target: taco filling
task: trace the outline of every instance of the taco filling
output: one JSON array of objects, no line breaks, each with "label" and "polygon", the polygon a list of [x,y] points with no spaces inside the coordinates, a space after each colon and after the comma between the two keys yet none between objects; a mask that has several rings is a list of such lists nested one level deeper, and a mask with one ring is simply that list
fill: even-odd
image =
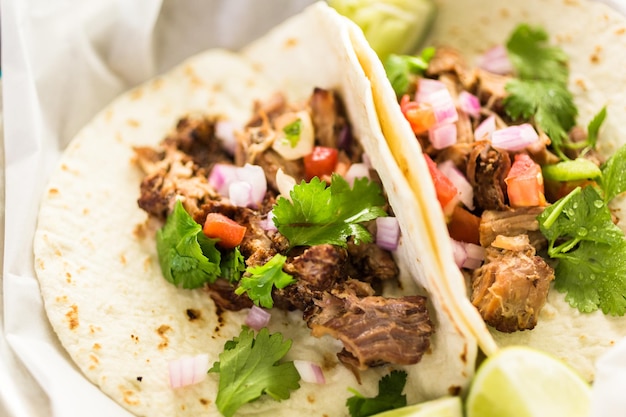
[{"label": "taco filling", "polygon": [[[313,336],[330,335],[344,343],[337,357],[354,371],[384,364],[408,365],[417,363],[428,349],[433,328],[423,295],[412,295],[392,298],[381,296],[383,285],[397,285],[399,269],[392,254],[399,240],[399,229],[375,171],[371,167],[357,139],[353,137],[339,97],[331,91],[316,87],[307,102],[291,105],[280,93],[255,106],[255,112],[245,126],[238,128],[229,121],[205,116],[183,118],[158,147],[136,147],[137,162],[145,173],[138,202],[139,207],[166,224],[157,235],[159,257],[164,276],[172,283],[187,288],[203,288],[220,309],[236,311],[257,306],[267,309],[300,310]],[[199,240],[202,254],[196,255],[212,265],[201,268],[180,268],[178,259],[171,252],[180,242],[170,238],[169,228],[180,228],[185,215],[204,228]]]},{"label": "taco filling", "polygon": [[447,224],[456,263],[466,274],[471,301],[487,324],[502,332],[534,329],[553,282],[558,291],[567,293],[567,301],[582,312],[601,310],[606,314],[621,316],[626,312],[624,275],[626,271],[624,234],[617,225],[617,213],[609,208],[610,201],[625,189],[621,176],[625,151],[619,150],[608,160],[595,150],[599,132],[606,115],[606,108],[598,108],[596,116],[584,127],[576,124],[577,109],[568,86],[568,57],[561,49],[548,43],[548,36],[542,28],[519,24],[505,44],[489,49],[480,59],[477,67],[471,66],[457,49],[444,46],[424,49],[420,56],[391,56],[386,63],[387,74],[397,95],[401,110],[421,147]]}]

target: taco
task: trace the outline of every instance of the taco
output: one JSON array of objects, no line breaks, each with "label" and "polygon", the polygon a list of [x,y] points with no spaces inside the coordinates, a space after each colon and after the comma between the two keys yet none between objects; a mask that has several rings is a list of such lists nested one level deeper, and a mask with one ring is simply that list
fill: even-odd
[{"label": "taco", "polygon": [[[193,57],[168,73],[155,78],[119,97],[86,125],[68,147],[43,196],[34,243],[36,270],[48,317],[64,348],[88,379],[125,408],[137,415],[270,415],[347,415],[346,402],[354,389],[367,398],[376,395],[381,377],[406,371],[406,399],[409,403],[462,391],[472,375],[477,353],[477,343],[462,322],[456,322],[447,308],[430,258],[418,252],[411,231],[423,228],[414,196],[395,162],[379,127],[370,87],[351,46],[348,33],[349,23],[321,2],[285,22],[239,53],[213,49]],[[290,206],[298,197],[294,194],[311,184],[323,193],[353,198],[356,205],[374,195],[375,206],[350,215],[354,220],[338,243],[318,243],[309,237],[288,241],[282,233],[278,206]],[[218,391],[231,376],[226,355],[255,335],[279,346],[282,353],[262,352],[270,366],[282,369],[270,379],[274,385],[246,394],[253,402],[236,408],[216,406]],[[269,306],[238,284],[233,287],[225,278],[246,280],[256,267],[273,266],[273,273],[287,279],[271,292],[271,317],[264,331],[244,327],[254,304]],[[287,161],[284,155],[300,151],[306,135],[316,146],[341,147],[338,166],[359,165],[365,169],[350,186],[348,176],[321,172],[302,176],[301,154]],[[396,219],[401,237],[385,250],[373,243],[374,235],[365,228],[375,226],[369,213]],[[243,243],[231,234],[198,233],[210,214],[221,213],[218,223],[237,220],[246,226]],[[322,368],[325,384],[315,384],[294,376],[291,362],[299,360]],[[328,291],[319,291],[302,276],[321,281],[328,274],[340,276]],[[353,311],[378,314],[386,325],[361,321]],[[368,356],[363,353],[381,344],[400,348]],[[236,181],[228,180],[227,195],[219,181],[235,171]],[[168,228],[171,218],[179,216],[182,223]],[[212,367],[212,373],[196,372],[201,366]],[[268,221],[268,213],[273,206],[275,222]],[[229,142],[236,130],[238,146]],[[310,294],[298,297],[296,287]],[[208,275],[210,284],[196,283]],[[379,280],[386,273],[391,279],[383,283]],[[254,318],[247,326],[254,327],[260,322]],[[348,252],[356,256],[347,263]]]},{"label": "taco", "polygon": [[483,351],[489,355],[502,345],[525,344],[550,352],[569,363],[589,380],[593,380],[595,359],[626,334],[624,268],[624,225],[621,216],[623,181],[623,152],[619,120],[624,109],[623,78],[615,71],[624,43],[625,18],[605,5],[593,2],[529,1],[516,4],[466,0],[441,7],[427,49],[406,61],[396,55],[384,68],[367,49],[357,30],[352,36],[360,61],[371,80],[383,132],[420,203],[421,213],[430,223],[422,233],[431,240],[440,274],[445,278],[448,304],[473,330]]}]

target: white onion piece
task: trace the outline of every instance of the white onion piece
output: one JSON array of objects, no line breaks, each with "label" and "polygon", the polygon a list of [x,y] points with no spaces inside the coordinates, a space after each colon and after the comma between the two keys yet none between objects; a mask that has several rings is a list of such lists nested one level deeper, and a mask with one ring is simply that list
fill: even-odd
[{"label": "white onion piece", "polygon": [[442,82],[438,80],[431,79],[425,78],[420,78],[418,81],[418,88],[415,97],[415,101],[419,103],[424,103],[431,94],[437,91],[444,90],[448,91],[446,85]]},{"label": "white onion piece", "polygon": [[271,314],[267,311],[255,305],[253,305],[250,309],[247,316],[245,320],[245,324],[251,328],[257,331],[267,326],[270,320]]},{"label": "white onion piece", "polygon": [[474,210],[474,191],[472,186],[463,174],[455,165],[453,161],[447,160],[438,165],[439,170],[447,177],[448,177],[457,189],[457,193],[460,201],[470,210]]},{"label": "white onion piece", "polygon": [[296,184],[296,180],[292,176],[285,174],[281,167],[276,171],[276,184],[280,195],[290,201],[291,199],[290,193],[293,188]]},{"label": "white onion piece", "polygon": [[[301,158],[309,154],[313,151],[315,137],[313,123],[310,114],[304,110],[293,113],[287,113],[280,116],[275,120],[276,134],[276,138],[271,147],[286,160],[293,160]],[[291,143],[287,138],[283,129],[290,124],[300,119],[300,128],[299,137],[294,147]]]},{"label": "white onion piece", "polygon": [[237,180],[249,183],[251,188],[250,195],[250,203],[247,207],[257,208],[262,202],[265,196],[267,189],[267,182],[263,168],[257,165],[246,164],[242,167],[237,168]]},{"label": "white onion piece", "polygon": [[460,93],[458,98],[459,104],[460,109],[464,112],[472,117],[477,118],[480,116],[481,105],[479,99],[474,95],[464,90]]},{"label": "white onion piece", "polygon": [[233,205],[240,207],[246,207],[251,206],[252,200],[251,196],[252,188],[250,184],[244,181],[234,181],[230,183],[228,191],[228,197]]},{"label": "white onion piece", "polygon": [[310,361],[300,360],[294,360],[293,362],[302,380],[305,382],[320,384],[326,384],[325,377],[321,368],[319,365]]},{"label": "white onion piece", "polygon": [[502,149],[510,151],[520,151],[539,140],[539,137],[533,126],[527,123],[510,126],[497,130],[492,133],[491,141],[493,146]]},{"label": "white onion piece", "polygon": [[512,73],[514,69],[509,57],[505,45],[498,45],[486,51],[483,55],[479,57],[478,67],[486,71],[497,74],[504,75]]},{"label": "white onion piece", "polygon": [[344,176],[345,180],[350,184],[351,188],[354,184],[355,179],[360,178],[366,178],[370,179],[370,175],[369,168],[365,163],[354,163],[356,164],[351,164]]},{"label": "white onion piece", "polygon": [[222,143],[223,149],[227,151],[230,155],[234,155],[237,143],[236,135],[235,131],[241,130],[241,126],[235,122],[231,120],[218,120],[215,125],[215,135]]},{"label": "white onion piece", "polygon": [[237,179],[237,169],[234,165],[226,164],[221,164],[219,163],[214,165],[208,178],[209,184],[221,195],[227,197],[228,195],[228,190],[229,186],[233,181]]},{"label": "white onion piece", "polygon": [[171,388],[180,388],[200,382],[204,380],[209,369],[209,354],[200,354],[195,356],[183,356],[178,359],[169,362],[169,380]]},{"label": "white onion piece", "polygon": [[437,125],[429,130],[429,139],[432,145],[436,149],[443,149],[452,145],[456,143],[457,139],[457,129],[456,124],[444,124],[440,125]]},{"label": "white onion piece", "polygon": [[376,236],[376,244],[383,249],[390,251],[396,250],[398,245],[400,234],[400,230],[397,218],[393,217],[377,217],[376,222],[377,229]]},{"label": "white onion piece", "polygon": [[474,132],[474,137],[476,141],[483,140],[490,140],[493,133],[496,129],[496,120],[494,115],[490,115],[478,125]]}]

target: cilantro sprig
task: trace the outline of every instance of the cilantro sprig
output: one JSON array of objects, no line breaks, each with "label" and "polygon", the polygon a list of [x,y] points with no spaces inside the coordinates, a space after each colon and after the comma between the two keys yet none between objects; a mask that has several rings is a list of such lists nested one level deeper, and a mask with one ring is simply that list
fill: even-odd
[{"label": "cilantro sprig", "polygon": [[615,196],[626,191],[626,182],[622,174],[626,168],[626,147],[621,147],[601,168],[600,187],[589,185],[583,188],[578,187],[544,211],[538,218],[540,229],[548,241],[548,255],[558,261],[555,270],[555,289],[566,294],[566,299],[572,307],[578,308],[582,312],[591,312],[600,309],[606,314],[621,316],[626,314],[626,238],[623,231],[614,223],[608,204]]},{"label": "cilantro sprig", "polygon": [[219,361],[213,365],[209,372],[220,374],[216,404],[220,412],[226,417],[232,417],[241,406],[256,400],[265,394],[278,401],[288,399],[291,391],[299,388],[300,375],[292,362],[279,362],[291,348],[292,343],[290,339],[284,340],[282,334],[278,333],[270,334],[268,328],[261,328],[255,339],[253,330],[243,327],[239,335],[226,343],[223,351],[219,356]]},{"label": "cilantro sprig", "polygon": [[362,242],[367,243],[372,241],[372,237],[369,232],[361,223],[388,215],[384,210],[385,200],[381,188],[375,183],[366,178],[355,179],[352,189],[344,178],[337,174],[333,174],[330,186],[315,176],[309,183],[303,182],[294,186],[290,193],[291,201],[285,198],[279,198],[273,210],[274,216],[274,222],[279,232],[288,239],[291,247],[304,246],[310,246],[327,243],[343,247],[347,247],[347,239],[352,235],[356,243]]},{"label": "cilantro sprig", "polygon": [[390,54],[386,59],[384,63],[384,67],[388,78],[397,96],[400,97],[408,91],[413,78],[418,75],[423,75],[427,68],[430,61],[435,53],[435,48],[428,47],[423,49],[419,56],[403,55]]},{"label": "cilantro sprig", "polygon": [[406,395],[402,394],[407,380],[407,375],[405,371],[394,370],[390,374],[383,376],[379,382],[379,392],[376,397],[366,398],[355,390],[351,390],[355,395],[347,399],[346,404],[349,410],[351,417],[367,417],[381,412],[406,406],[407,404]]},{"label": "cilantro sprig", "polygon": [[244,276],[235,291],[239,296],[245,292],[254,303],[262,307],[269,308],[273,308],[273,300],[271,294],[273,287],[281,289],[295,282],[295,279],[290,275],[284,272],[282,268],[287,258],[279,254],[275,254],[268,262],[263,265],[254,267],[248,267]]},{"label": "cilantro sprig", "polygon": [[550,137],[554,150],[561,159],[568,159],[562,149],[569,145],[568,132],[575,124],[578,113],[572,95],[567,86],[569,74],[567,55],[559,48],[548,44],[548,34],[541,28],[533,28],[526,24],[520,24],[513,32],[506,45],[509,57],[519,77],[511,80],[506,84],[505,88],[508,94],[504,101],[505,111],[513,120],[524,119],[534,119],[535,124],[544,131]]},{"label": "cilantro sprig", "polygon": [[169,215],[164,226],[157,233],[156,238],[158,258],[164,278],[172,284],[188,289],[200,287],[208,282],[214,282],[221,274],[220,264],[221,260],[221,253],[215,246],[216,240],[210,239],[203,234],[202,228],[186,211],[179,200],[175,205],[173,212]]}]

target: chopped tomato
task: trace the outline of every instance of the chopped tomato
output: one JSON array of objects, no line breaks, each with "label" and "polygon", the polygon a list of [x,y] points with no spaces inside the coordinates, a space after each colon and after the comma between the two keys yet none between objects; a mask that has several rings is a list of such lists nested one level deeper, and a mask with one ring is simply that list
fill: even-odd
[{"label": "chopped tomato", "polygon": [[480,218],[458,205],[455,206],[447,226],[451,238],[461,242],[471,243],[480,245],[480,233],[479,235]]},{"label": "chopped tomato", "polygon": [[555,202],[568,194],[577,187],[583,188],[589,185],[598,185],[595,181],[585,179],[585,180],[562,182],[558,181],[546,180],[544,177],[545,185],[545,195],[547,200],[551,202]]},{"label": "chopped tomato", "polygon": [[206,218],[203,229],[205,235],[210,238],[215,238],[219,239],[218,245],[226,249],[231,249],[239,245],[243,239],[247,229],[244,225],[243,227],[233,220],[219,213],[209,213]]},{"label": "chopped tomato", "polygon": [[432,106],[427,103],[418,103],[415,101],[410,101],[409,95],[404,95],[400,102],[401,111],[411,126],[414,133],[417,134],[423,133],[427,131],[436,124],[436,117]]},{"label": "chopped tomato", "polygon": [[509,202],[512,207],[521,207],[542,206],[546,205],[546,201],[544,191],[544,185],[541,167],[536,163],[526,153],[516,154],[511,168],[505,180]]},{"label": "chopped tomato", "polygon": [[458,201],[458,191],[456,187],[448,177],[441,172],[433,160],[426,154],[424,154],[432,180],[434,184],[438,200],[446,215],[450,215],[455,206]]},{"label": "chopped tomato", "polygon": [[304,157],[305,175],[308,180],[316,176],[321,179],[324,176],[330,175],[334,172],[338,159],[338,152],[335,148],[320,146],[316,146],[310,154]]}]

